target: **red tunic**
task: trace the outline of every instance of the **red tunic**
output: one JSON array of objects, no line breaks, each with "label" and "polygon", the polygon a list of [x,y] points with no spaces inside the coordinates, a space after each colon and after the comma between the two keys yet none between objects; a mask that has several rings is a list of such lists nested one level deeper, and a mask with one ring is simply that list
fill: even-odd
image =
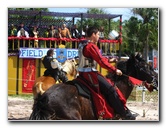
[{"label": "red tunic", "polygon": [[116,68],[110,64],[108,58],[105,57],[101,55],[101,54],[98,47],[96,47],[98,46],[90,42],[83,48],[83,55],[88,58],[92,58],[91,59],[96,61],[101,67],[107,69],[109,72],[114,73],[116,72]]},{"label": "red tunic", "polygon": [[[97,112],[97,116],[99,117],[101,112],[104,112],[103,118],[112,118],[114,115],[113,109],[109,106],[107,102],[104,102],[106,101],[101,98],[103,98],[101,94],[100,96],[100,91],[98,86],[94,86],[97,85],[98,85],[98,81],[96,73],[102,75],[98,72],[94,71],[91,72],[80,72],[80,76],[81,76],[87,80],[89,82],[87,82],[90,87],[94,89],[92,90],[91,88],[92,95],[93,93],[93,98],[94,102]],[[84,46],[83,51],[83,55],[86,57],[96,61],[101,67],[106,69],[110,72],[112,73],[116,73],[116,68],[109,63],[109,59],[101,55],[99,48],[97,46],[91,42],[88,43],[88,44]],[[126,103],[126,99],[123,96],[123,95],[118,88],[114,89],[116,90],[119,96],[121,101],[122,101],[124,105],[124,107]],[[111,81],[106,79],[110,84],[110,86],[112,85]],[[93,77],[90,80],[89,76]],[[102,102],[102,106],[101,104]],[[96,92],[98,93],[95,93]]]},{"label": "red tunic", "polygon": [[[84,56],[91,59],[96,61],[101,67],[106,69],[110,72],[112,73],[116,73],[116,68],[110,64],[108,58],[105,57],[101,55],[101,54],[98,47],[96,46],[98,45],[96,45],[91,42],[88,43],[88,44],[84,46],[83,51],[82,51]],[[92,70],[88,72],[80,72],[79,70],[79,75],[86,79],[88,82],[90,84],[96,88],[93,88],[97,91],[95,92],[100,92],[99,89],[98,85],[97,87],[98,83],[98,79],[97,76],[100,75],[104,77],[101,73],[96,70],[97,71],[92,71]]]}]

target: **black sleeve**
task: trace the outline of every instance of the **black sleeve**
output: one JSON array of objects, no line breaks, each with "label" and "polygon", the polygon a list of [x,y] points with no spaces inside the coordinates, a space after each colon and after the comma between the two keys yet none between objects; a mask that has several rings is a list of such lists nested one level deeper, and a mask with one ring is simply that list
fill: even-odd
[{"label": "black sleeve", "polygon": [[51,63],[50,63],[52,60],[52,58],[47,56],[45,56],[42,61],[43,64],[45,68],[49,69],[50,67],[51,69]]}]

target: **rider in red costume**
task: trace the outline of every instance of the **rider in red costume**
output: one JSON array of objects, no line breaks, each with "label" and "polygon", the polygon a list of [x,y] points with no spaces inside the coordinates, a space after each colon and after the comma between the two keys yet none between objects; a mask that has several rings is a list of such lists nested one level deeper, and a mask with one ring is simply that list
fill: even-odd
[{"label": "rider in red costume", "polygon": [[99,48],[98,49],[97,44],[99,37],[99,32],[97,28],[93,27],[89,27],[87,31],[87,41],[80,43],[79,48],[79,68],[78,66],[79,75],[87,80],[89,84],[95,88],[95,87],[99,87],[101,94],[103,94],[108,103],[114,110],[114,111],[122,117],[122,119],[129,120],[135,120],[135,118],[132,114],[126,107],[122,102],[119,97],[114,87],[109,83],[105,77],[100,74],[96,68],[96,63],[98,63],[101,67],[106,69],[110,72],[117,75],[122,75],[122,74],[121,70],[118,69],[111,65],[110,62],[115,61],[115,59],[109,59],[101,55]]}]

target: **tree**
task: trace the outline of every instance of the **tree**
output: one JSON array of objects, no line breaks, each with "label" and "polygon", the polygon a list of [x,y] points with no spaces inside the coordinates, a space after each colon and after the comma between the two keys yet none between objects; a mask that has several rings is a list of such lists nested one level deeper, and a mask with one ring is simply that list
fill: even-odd
[{"label": "tree", "polygon": [[[103,26],[104,28],[104,34],[106,37],[107,39],[108,37],[108,35],[110,31],[109,28],[114,29],[117,27],[114,26],[118,26],[117,28],[119,28],[119,22],[118,20],[117,22],[113,21],[112,19],[109,27],[109,20],[107,19],[100,19],[94,18],[96,19],[92,18],[91,19],[89,18],[84,18],[83,21],[83,28],[85,28],[87,26],[97,26],[95,27],[100,28],[100,26]],[[87,11],[88,14],[107,14],[107,12],[102,8],[88,8]],[[77,24],[79,27],[80,30],[81,23],[80,19],[79,21],[78,19]]]},{"label": "tree", "polygon": [[132,10],[135,15],[139,15],[142,19],[142,23],[140,24],[139,35],[139,41],[142,42],[143,46],[144,46],[143,49],[143,55],[146,61],[148,61],[148,55],[149,49],[154,49],[152,48],[157,49],[158,47],[158,9],[156,8],[133,8],[133,10]]},{"label": "tree", "polygon": [[[139,35],[140,27],[142,21],[135,17],[132,17],[128,20],[124,21],[123,30],[123,44],[124,42],[126,47],[125,52],[128,54],[135,53],[136,51],[138,52],[142,52],[141,50],[142,46],[141,48],[141,43],[139,43],[139,38],[138,40]],[[131,50],[132,49],[134,50]]]}]

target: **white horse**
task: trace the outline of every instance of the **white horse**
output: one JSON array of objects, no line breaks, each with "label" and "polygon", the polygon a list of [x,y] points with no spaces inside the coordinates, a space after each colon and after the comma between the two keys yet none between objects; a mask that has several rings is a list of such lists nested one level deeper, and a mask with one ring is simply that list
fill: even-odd
[{"label": "white horse", "polygon": [[72,77],[73,79],[76,78],[76,77],[78,73],[77,68],[78,63],[77,65],[76,59],[69,59],[65,61],[62,65],[63,72],[64,71],[67,73],[67,77]]}]

